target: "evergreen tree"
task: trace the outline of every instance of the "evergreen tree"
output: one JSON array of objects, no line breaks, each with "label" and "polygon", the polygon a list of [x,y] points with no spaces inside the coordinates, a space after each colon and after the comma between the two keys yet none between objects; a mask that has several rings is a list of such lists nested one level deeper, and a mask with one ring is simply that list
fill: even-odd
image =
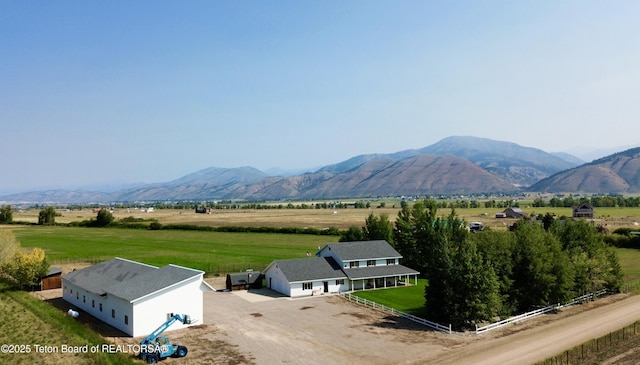
[{"label": "evergreen tree", "polygon": [[543,229],[540,225],[522,220],[518,224],[515,232],[516,240],[513,263],[513,278],[514,282],[511,293],[516,308],[522,312],[542,306],[564,302],[572,296],[571,288],[573,284],[573,268],[565,251],[563,251],[560,243],[556,237]]},{"label": "evergreen tree", "polygon": [[382,214],[377,217],[372,213],[366,218],[365,225],[363,228],[363,233],[365,237],[369,240],[384,240],[393,245],[393,226],[389,219],[387,214]]},{"label": "evergreen tree", "polygon": [[355,226],[350,226],[348,230],[342,234],[339,240],[341,242],[363,241],[367,239],[364,234],[362,229]]}]

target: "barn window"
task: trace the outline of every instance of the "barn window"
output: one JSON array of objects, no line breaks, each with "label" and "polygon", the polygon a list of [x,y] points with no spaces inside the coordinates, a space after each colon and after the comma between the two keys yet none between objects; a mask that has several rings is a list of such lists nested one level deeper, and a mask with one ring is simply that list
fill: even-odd
[{"label": "barn window", "polygon": [[86,297],[87,296],[83,295],[83,303],[86,303]]},{"label": "barn window", "polygon": [[111,314],[112,318],[115,318],[115,309],[112,309]]},{"label": "barn window", "polygon": [[124,321],[125,325],[128,325],[128,315],[125,315],[124,317]]},{"label": "barn window", "polygon": [[307,283],[303,283],[303,290],[311,290],[313,289],[313,285],[312,282],[305,282]]},{"label": "barn window", "polygon": [[99,303],[99,311],[102,312],[102,303]]},{"label": "barn window", "polygon": [[92,308],[96,307],[95,306],[95,301],[96,300],[92,299]]},{"label": "barn window", "polygon": [[79,300],[79,294],[80,293],[76,292],[76,299]]}]

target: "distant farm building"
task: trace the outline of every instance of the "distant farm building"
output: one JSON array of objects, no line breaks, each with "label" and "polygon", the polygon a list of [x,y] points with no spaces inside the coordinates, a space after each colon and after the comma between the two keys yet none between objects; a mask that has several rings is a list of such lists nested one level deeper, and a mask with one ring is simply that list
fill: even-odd
[{"label": "distant farm building", "polygon": [[514,218],[518,219],[524,217],[524,212],[519,208],[514,207],[510,207],[506,209],[502,212],[505,214],[506,218]]},{"label": "distant farm building", "polygon": [[591,205],[584,203],[581,204],[573,207],[573,218],[587,218],[592,219],[594,216],[594,209]]},{"label": "distant farm building", "polygon": [[506,213],[502,212],[499,212],[495,214],[495,218],[507,218],[507,217]]}]

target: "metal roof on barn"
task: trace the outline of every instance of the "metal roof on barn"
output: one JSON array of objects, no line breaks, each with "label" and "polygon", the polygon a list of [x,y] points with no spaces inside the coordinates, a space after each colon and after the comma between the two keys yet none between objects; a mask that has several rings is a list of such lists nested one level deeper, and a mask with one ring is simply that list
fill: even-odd
[{"label": "metal roof on barn", "polygon": [[120,258],[116,258],[84,269],[71,272],[63,276],[63,280],[67,281],[90,292],[100,295],[110,294],[132,302],[148,295],[178,284],[193,277],[203,275],[202,271],[171,265],[165,266],[160,268],[153,266]]}]

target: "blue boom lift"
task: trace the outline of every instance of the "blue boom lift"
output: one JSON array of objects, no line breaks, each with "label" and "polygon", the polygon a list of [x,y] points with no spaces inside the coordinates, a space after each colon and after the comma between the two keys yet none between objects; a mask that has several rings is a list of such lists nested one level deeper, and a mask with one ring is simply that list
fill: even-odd
[{"label": "blue boom lift", "polygon": [[171,326],[174,322],[179,321],[185,324],[191,324],[191,320],[190,316],[185,314],[181,315],[177,314],[172,314],[168,320],[141,341],[140,359],[147,362],[149,364],[155,364],[160,360],[170,356],[183,357],[187,355],[187,347],[180,345],[176,345],[172,344],[167,336],[160,336],[163,332]]}]

